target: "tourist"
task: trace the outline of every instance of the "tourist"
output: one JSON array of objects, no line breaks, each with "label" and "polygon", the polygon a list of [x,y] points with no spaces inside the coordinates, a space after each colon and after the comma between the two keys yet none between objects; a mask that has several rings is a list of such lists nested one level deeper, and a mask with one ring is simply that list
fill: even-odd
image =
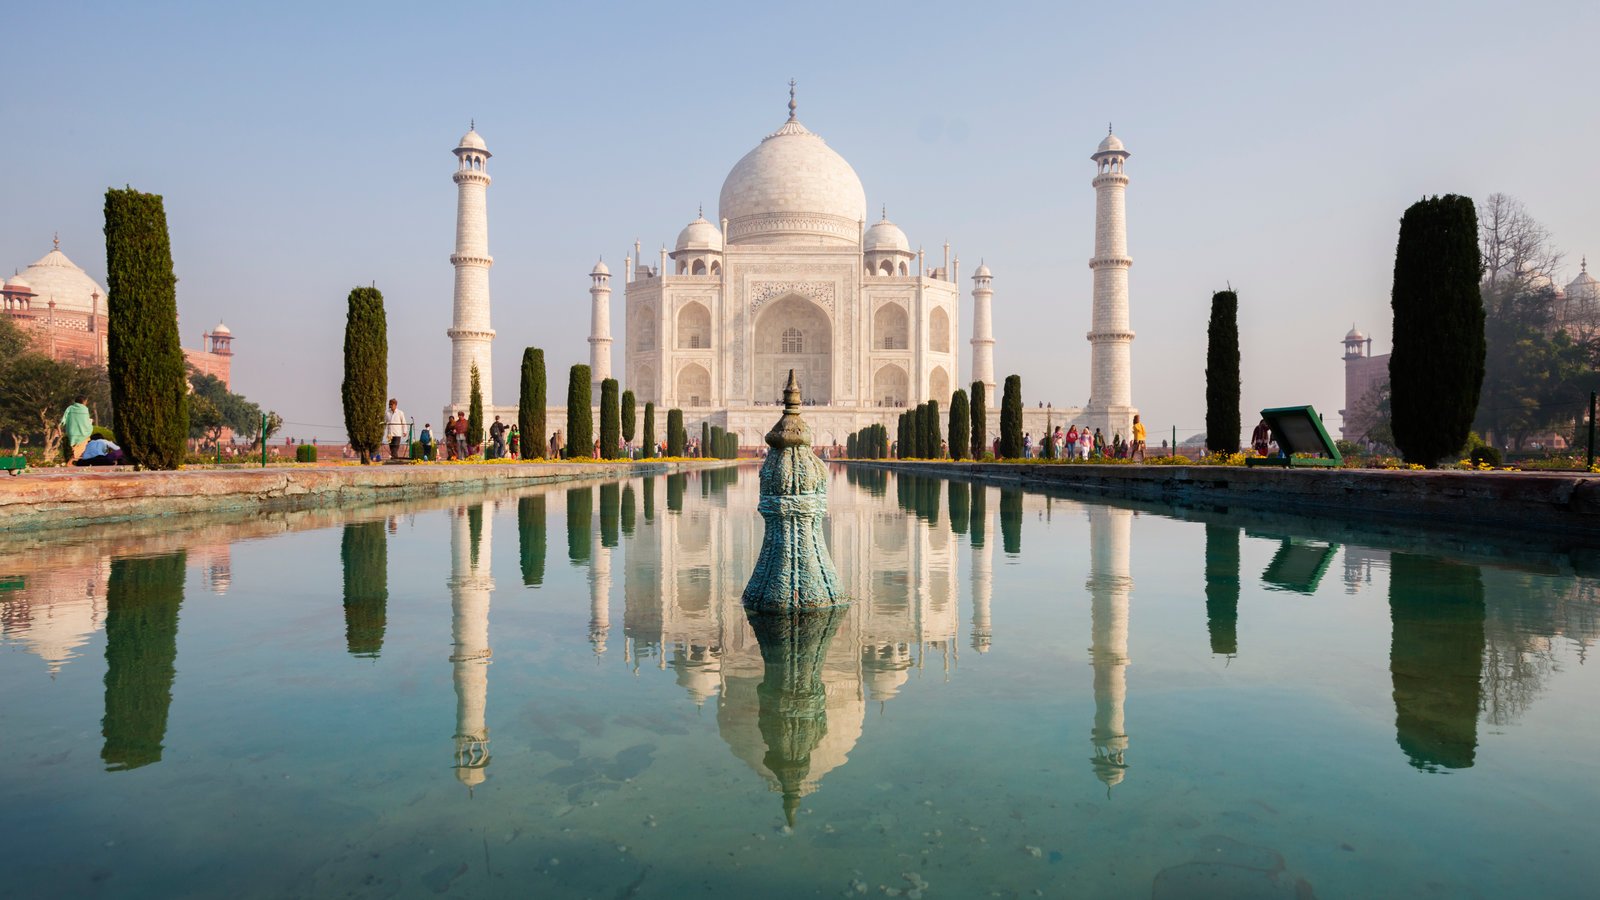
[{"label": "tourist", "polygon": [[552,458],[558,460],[563,458],[563,451],[565,444],[562,430],[558,429],[550,439],[550,450]]},{"label": "tourist", "polygon": [[467,435],[469,424],[464,411],[459,411],[454,424],[454,434],[457,458],[463,460],[469,458],[469,449],[467,441]]},{"label": "tourist", "polygon": [[1147,435],[1146,428],[1142,423],[1140,416],[1136,414],[1133,419],[1132,430],[1132,450],[1130,458],[1136,454],[1140,462],[1144,461]]},{"label": "tourist", "polygon": [[1064,457],[1070,459],[1076,456],[1078,452],[1078,446],[1079,434],[1076,425],[1071,425],[1066,434],[1064,448],[1065,448]]},{"label": "tourist", "polygon": [[1258,456],[1263,457],[1268,455],[1271,436],[1270,429],[1266,421],[1262,419],[1252,432],[1251,445]]},{"label": "tourist", "polygon": [[451,460],[458,458],[455,440],[455,420],[447,414],[445,419],[446,423],[443,429],[442,436],[444,451],[444,459]]},{"label": "tourist", "polygon": [[400,449],[402,442],[407,436],[407,423],[405,414],[400,410],[396,399],[392,398],[388,401],[388,411],[385,422],[391,460],[400,458]]},{"label": "tourist", "polygon": [[1032,443],[1031,433],[1025,433],[1023,443],[1023,458],[1028,459],[1032,458]]},{"label": "tourist", "polygon": [[123,453],[118,445],[108,440],[101,438],[92,438],[86,442],[78,459],[74,460],[73,465],[78,466],[103,466],[119,464],[123,458]]},{"label": "tourist", "polygon": [[1091,451],[1094,458],[1104,458],[1107,445],[1101,429],[1095,428],[1093,434]]},{"label": "tourist", "polygon": [[518,423],[512,423],[509,433],[509,454],[511,459],[519,459],[520,443],[520,435]]},{"label": "tourist", "polygon": [[64,431],[65,442],[70,451],[70,462],[75,462],[81,458],[90,439],[94,428],[91,415],[86,403],[87,395],[79,394],[65,410],[60,424]]},{"label": "tourist", "polygon": [[506,451],[505,437],[508,430],[507,426],[502,423],[500,416],[496,415],[494,421],[489,430],[492,446],[493,458],[500,458],[504,456]]},{"label": "tourist", "polygon": [[432,450],[433,440],[431,432],[431,424],[426,422],[419,436],[420,452],[422,460],[427,461],[432,460]]}]

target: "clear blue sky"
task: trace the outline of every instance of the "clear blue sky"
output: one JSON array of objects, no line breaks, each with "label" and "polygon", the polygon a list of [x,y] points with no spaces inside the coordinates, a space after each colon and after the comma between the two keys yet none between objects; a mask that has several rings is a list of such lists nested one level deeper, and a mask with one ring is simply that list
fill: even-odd
[{"label": "clear blue sky", "polygon": [[[544,347],[555,395],[570,364],[587,361],[588,271],[601,253],[616,268],[637,236],[649,251],[671,243],[702,201],[713,210],[726,171],[785,117],[787,79],[799,80],[800,119],[854,165],[869,196],[936,259],[948,239],[968,276],[981,257],[994,269],[997,372],[1022,374],[1025,399],[1074,406],[1087,400],[1093,152],[1110,120],[1132,153],[1128,199],[1135,398],[1156,437],[1175,424],[1183,437],[1203,427],[1205,331],[1211,292],[1230,284],[1240,293],[1244,409],[1312,401],[1334,429],[1343,400],[1340,340],[1353,321],[1389,350],[1388,294],[1398,218],[1409,203],[1429,193],[1513,194],[1552,230],[1575,275],[1580,254],[1600,258],[1599,4],[1588,3],[1187,4],[426,4],[20,4],[0,21],[9,54],[0,99],[8,146],[0,166],[0,266],[23,267],[45,253],[56,230],[69,257],[104,282],[103,191],[124,184],[166,196],[186,347],[221,318],[235,331],[234,389],[285,415],[293,435],[342,440],[338,386],[345,298],[351,287],[377,282],[389,313],[390,389],[419,420],[434,420],[447,399],[455,193],[451,150],[473,117],[493,153],[489,202],[497,403],[513,403],[521,348]],[[614,367],[621,369],[621,290],[613,297]],[[970,295],[963,295],[963,381],[969,372]]]}]

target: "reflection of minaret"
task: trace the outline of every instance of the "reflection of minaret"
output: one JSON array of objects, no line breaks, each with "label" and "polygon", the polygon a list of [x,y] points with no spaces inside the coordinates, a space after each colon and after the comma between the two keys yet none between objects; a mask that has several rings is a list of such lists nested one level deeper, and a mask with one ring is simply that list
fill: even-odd
[{"label": "reflection of minaret", "polygon": [[455,739],[455,768],[457,778],[470,788],[485,781],[485,770],[491,759],[488,751],[489,733],[486,723],[487,671],[491,655],[488,643],[488,618],[494,583],[490,575],[492,516],[492,504],[485,504],[456,516],[452,523],[452,576],[449,582],[452,600],[453,679],[457,700]]},{"label": "reflection of minaret", "polygon": [[175,675],[176,641],[179,609],[182,604],[186,556],[181,552],[172,555],[113,559],[107,585],[105,705],[102,758],[110,772],[137,768],[160,760],[172,696],[171,691]]},{"label": "reflection of minaret", "polygon": [[1391,670],[1398,742],[1414,767],[1431,771],[1441,768],[1471,768],[1475,757],[1477,720],[1482,692],[1480,678],[1485,645],[1485,593],[1479,568],[1406,553],[1391,554],[1389,603],[1392,621]]},{"label": "reflection of minaret", "polygon": [[1234,526],[1207,524],[1205,534],[1205,586],[1207,621],[1212,653],[1231,657],[1237,653],[1237,610],[1240,593],[1240,547],[1242,530]]},{"label": "reflection of minaret", "polygon": [[972,615],[971,646],[979,652],[984,654],[990,649],[992,641],[990,607],[992,595],[992,542],[985,539],[985,535],[993,531],[987,520],[987,505],[983,497],[987,489],[981,482],[971,485],[972,499],[970,521],[972,559],[971,572],[972,598]]},{"label": "reflection of minaret", "polygon": [[605,653],[609,627],[609,604],[611,583],[610,562],[611,549],[605,545],[599,533],[593,535],[592,558],[589,574],[591,595],[591,615],[589,627],[589,639],[597,656]]},{"label": "reflection of minaret", "polygon": [[1129,742],[1124,723],[1124,705],[1126,697],[1125,669],[1127,665],[1128,605],[1131,588],[1130,557],[1132,510],[1091,505],[1089,512],[1091,551],[1091,568],[1087,584],[1092,600],[1092,645],[1090,649],[1096,710],[1091,739],[1096,751],[1092,761],[1097,777],[1109,787],[1119,783],[1125,774],[1124,754]]}]

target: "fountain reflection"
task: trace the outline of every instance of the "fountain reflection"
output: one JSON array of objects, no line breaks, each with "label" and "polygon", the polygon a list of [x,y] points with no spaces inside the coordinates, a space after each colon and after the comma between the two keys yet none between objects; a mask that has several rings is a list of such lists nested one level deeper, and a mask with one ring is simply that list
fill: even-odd
[{"label": "fountain reflection", "polygon": [[1092,505],[1088,509],[1091,551],[1091,568],[1086,586],[1091,596],[1091,626],[1093,642],[1089,651],[1094,673],[1095,718],[1090,737],[1096,753],[1090,762],[1096,775],[1109,788],[1123,781],[1127,770],[1125,755],[1129,742],[1124,719],[1126,684],[1129,597],[1132,587],[1130,560],[1132,510]]},{"label": "fountain reflection", "polygon": [[[823,772],[844,762],[844,754],[828,744],[829,691],[824,678],[824,666],[829,646],[848,607],[837,606],[773,611],[746,609],[747,619],[759,645],[764,674],[756,690],[758,705],[758,728],[766,748],[758,769],[766,776],[772,789],[783,794],[782,806],[788,824],[793,826],[801,797],[815,790]],[[858,723],[850,741],[860,734]]]},{"label": "fountain reflection", "polygon": [[104,742],[101,754],[109,772],[133,769],[161,761],[175,674],[179,609],[183,600],[185,553],[179,552],[159,556],[113,559],[107,583],[105,710],[101,725]]},{"label": "fountain reflection", "polygon": [[[487,674],[492,654],[488,638],[489,609],[494,585],[491,573],[493,502],[455,511],[451,524],[451,577],[448,583],[452,601],[452,651],[453,681],[456,697],[456,714],[454,768],[457,778],[471,789],[485,780],[489,762],[489,729],[486,724]],[[491,514],[485,517],[485,506]]]},{"label": "fountain reflection", "polygon": [[340,548],[343,578],[343,603],[346,628],[347,650],[352,656],[377,659],[381,651],[386,626],[387,588],[387,537],[382,520],[344,524],[342,531]]}]

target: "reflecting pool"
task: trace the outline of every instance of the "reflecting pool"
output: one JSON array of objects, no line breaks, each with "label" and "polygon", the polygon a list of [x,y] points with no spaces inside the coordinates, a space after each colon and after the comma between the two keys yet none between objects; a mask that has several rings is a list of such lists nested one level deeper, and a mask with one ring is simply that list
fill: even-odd
[{"label": "reflecting pool", "polygon": [[1600,676],[1586,657],[1600,630],[1600,583],[1593,554],[1388,532],[1252,513],[1187,512],[835,466],[824,532],[852,605],[804,617],[747,613],[738,602],[762,543],[752,467],[334,511],[118,525],[0,538],[0,896],[678,896],[1151,897],[1594,896],[1590,825],[1600,798]]}]

